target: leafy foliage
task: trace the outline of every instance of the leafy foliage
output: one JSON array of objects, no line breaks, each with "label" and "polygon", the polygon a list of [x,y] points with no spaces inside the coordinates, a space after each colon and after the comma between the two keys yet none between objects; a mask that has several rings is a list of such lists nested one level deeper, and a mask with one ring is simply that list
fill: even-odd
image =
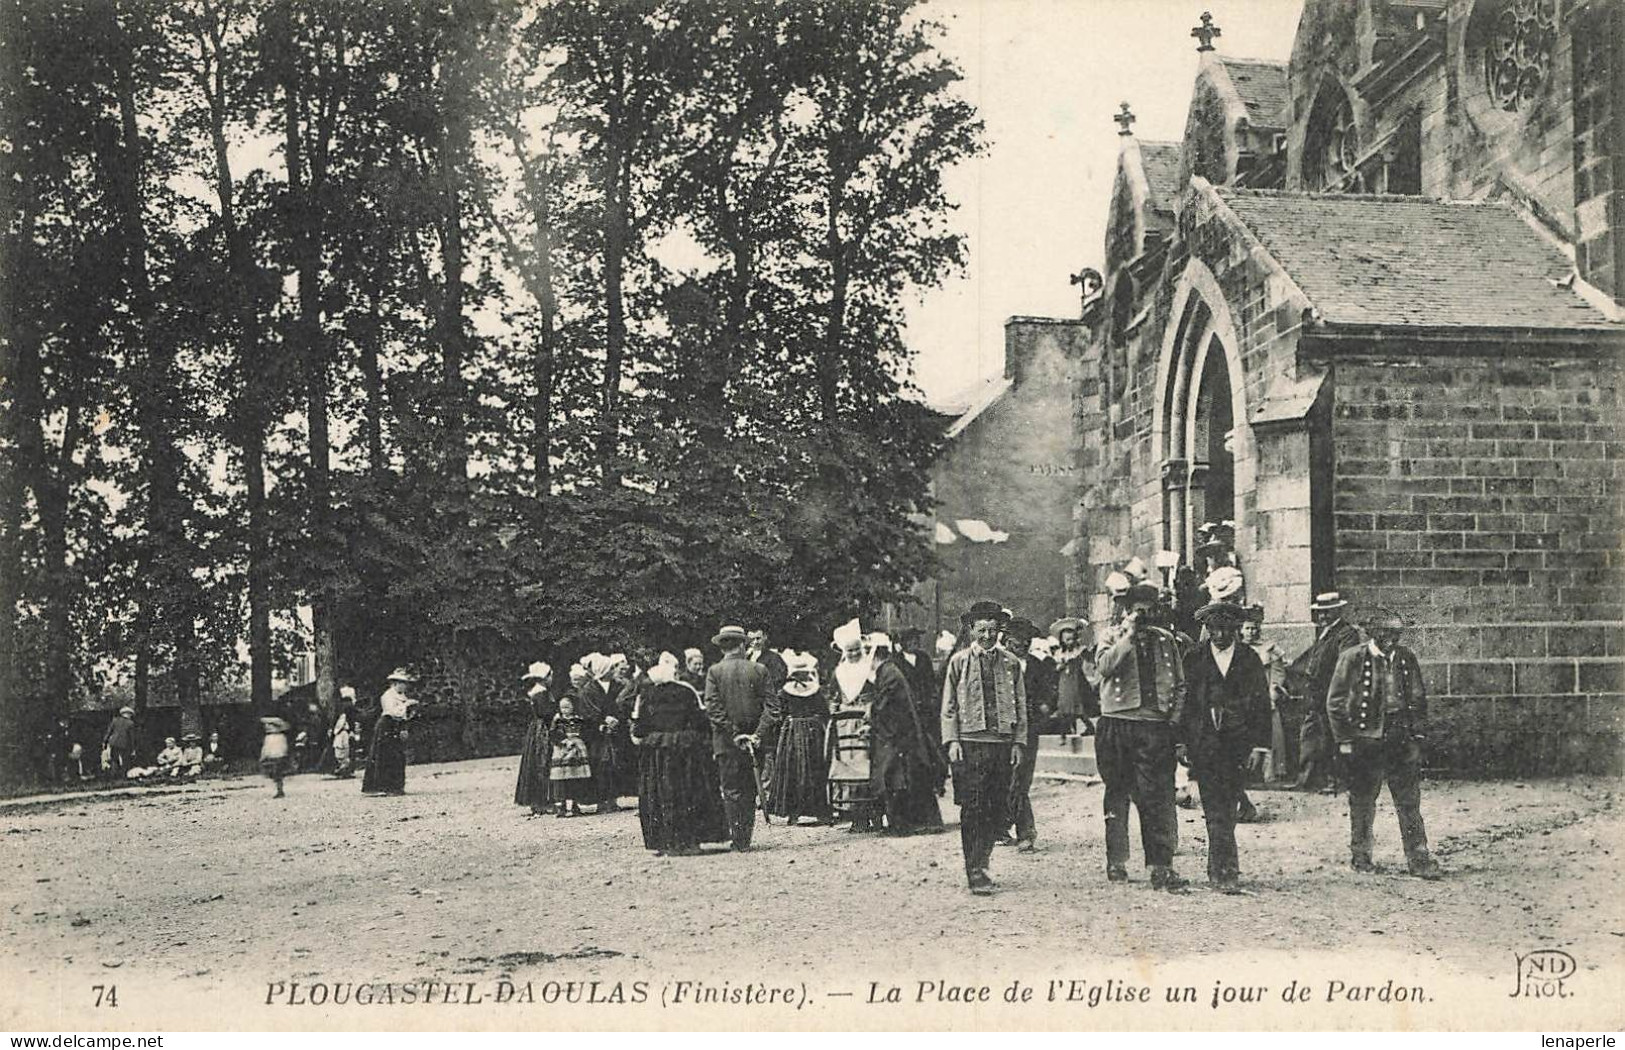
[{"label": "leafy foliage", "polygon": [[917,523],[937,431],[905,380],[911,357],[900,335],[903,302],[962,263],[941,173],[981,150],[980,126],[913,0],[762,0],[718,5],[655,0],[432,0],[364,5],[333,0],[0,0],[7,301],[0,322],[0,701],[14,726],[134,683],[138,701],[190,703],[235,683],[249,654],[257,703],[301,636],[296,609],[314,604],[324,681],[368,683],[397,663],[450,652],[491,660],[698,641],[723,620],[767,623],[782,640],[814,645],[834,621],[899,600],[932,565]]}]

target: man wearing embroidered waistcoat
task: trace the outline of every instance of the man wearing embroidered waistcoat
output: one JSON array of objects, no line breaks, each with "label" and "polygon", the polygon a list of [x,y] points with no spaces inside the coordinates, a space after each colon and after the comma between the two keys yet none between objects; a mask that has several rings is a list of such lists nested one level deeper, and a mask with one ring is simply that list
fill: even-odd
[{"label": "man wearing embroidered waistcoat", "polygon": [[1386,779],[1398,820],[1409,872],[1425,879],[1439,879],[1443,872],[1430,853],[1420,807],[1422,730],[1426,720],[1427,700],[1419,663],[1413,651],[1398,643],[1404,625],[1395,613],[1374,610],[1365,625],[1372,641],[1344,651],[1339,657],[1327,693],[1326,711],[1333,739],[1347,764],[1351,831],[1351,868],[1362,873],[1381,870],[1372,862],[1373,826],[1377,795]]},{"label": "man wearing embroidered waistcoat", "polygon": [[1130,801],[1138,812],[1144,853],[1154,889],[1180,890],[1188,884],[1172,869],[1177,840],[1175,726],[1180,720],[1186,693],[1182,654],[1173,634],[1152,622],[1160,595],[1156,586],[1142,581],[1132,584],[1120,598],[1130,610],[1123,620],[1102,636],[1096,653],[1100,680],[1101,714],[1096,733],[1096,762],[1103,781],[1108,880],[1126,881],[1129,849],[1127,822]]},{"label": "man wearing embroidered waistcoat", "polygon": [[941,712],[942,741],[947,744],[956,801],[961,811],[961,842],[968,885],[972,894],[989,895],[994,885],[987,870],[995,840],[1004,830],[1012,768],[1021,762],[1027,734],[1026,698],[1020,665],[1012,655],[995,644],[1003,613],[993,602],[977,602],[967,615],[972,643],[951,656],[945,668]]}]

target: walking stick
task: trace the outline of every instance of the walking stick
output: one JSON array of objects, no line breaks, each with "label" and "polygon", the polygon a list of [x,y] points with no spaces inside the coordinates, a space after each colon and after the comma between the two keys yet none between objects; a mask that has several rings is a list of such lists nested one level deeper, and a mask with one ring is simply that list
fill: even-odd
[{"label": "walking stick", "polygon": [[765,824],[771,826],[767,793],[762,777],[762,772],[757,760],[758,756],[756,746],[748,742],[743,743],[743,748],[750,757],[753,776],[757,791],[759,805]]}]

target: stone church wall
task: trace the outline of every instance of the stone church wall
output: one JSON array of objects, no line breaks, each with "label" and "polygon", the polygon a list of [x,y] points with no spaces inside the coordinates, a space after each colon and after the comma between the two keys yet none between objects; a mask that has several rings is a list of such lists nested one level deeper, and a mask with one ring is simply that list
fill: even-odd
[{"label": "stone church wall", "polygon": [[1495,774],[1619,771],[1625,726],[1625,657],[1620,594],[1625,593],[1625,432],[1618,363],[1546,357],[1520,348],[1512,361],[1503,347],[1490,347],[1465,355],[1425,354],[1363,359],[1339,358],[1334,368],[1336,584],[1361,606],[1384,605],[1406,616],[1434,703],[1431,761],[1445,768]]}]

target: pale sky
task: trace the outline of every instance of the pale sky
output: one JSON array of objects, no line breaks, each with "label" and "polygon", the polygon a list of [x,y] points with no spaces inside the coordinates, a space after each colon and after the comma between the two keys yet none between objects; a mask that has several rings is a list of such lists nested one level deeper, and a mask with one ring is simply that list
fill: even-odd
[{"label": "pale sky", "polygon": [[1207,9],[1223,32],[1216,47],[1229,56],[1284,60],[1289,57],[1302,0],[928,0],[927,9],[949,29],[942,46],[966,71],[961,91],[979,109],[990,145],[985,157],[950,173],[949,188],[960,204],[960,228],[970,235],[966,275],[926,295],[909,313],[908,343],[918,352],[916,380],[930,399],[946,399],[1002,371],[1003,324],[1010,315],[1078,316],[1079,292],[1066,278],[1084,266],[1101,267],[1105,222],[1118,150],[1117,125],[1111,120],[1121,101],[1128,101],[1137,119],[1133,129],[1142,140],[1180,141],[1198,60],[1190,30]]}]

